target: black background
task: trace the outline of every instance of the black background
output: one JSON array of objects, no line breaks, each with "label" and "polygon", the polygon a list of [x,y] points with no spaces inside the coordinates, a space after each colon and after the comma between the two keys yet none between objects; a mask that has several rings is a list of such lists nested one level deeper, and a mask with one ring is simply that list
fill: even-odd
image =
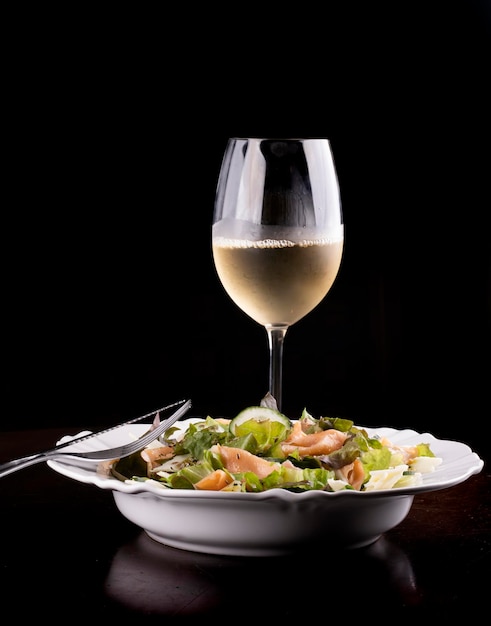
[{"label": "black background", "polygon": [[108,425],[186,397],[193,398],[193,414],[233,415],[246,406],[258,403],[267,390],[268,362],[266,332],[235,307],[217,281],[210,251],[210,232],[215,190],[223,151],[229,136],[321,136],[330,138],[339,178],[345,225],[345,253],[337,280],[322,304],[288,331],[284,354],[284,411],[295,419],[305,406],[314,415],[338,415],[368,426],[408,427],[467,442],[482,453],[491,417],[490,127],[491,11],[489,1],[464,1],[452,3],[330,3],[321,9],[273,7],[267,19],[260,4],[214,13],[188,8],[188,14],[116,10],[111,14],[23,14],[11,18],[3,82],[3,200],[2,223],[3,361],[1,430],[67,425],[67,430]]}]

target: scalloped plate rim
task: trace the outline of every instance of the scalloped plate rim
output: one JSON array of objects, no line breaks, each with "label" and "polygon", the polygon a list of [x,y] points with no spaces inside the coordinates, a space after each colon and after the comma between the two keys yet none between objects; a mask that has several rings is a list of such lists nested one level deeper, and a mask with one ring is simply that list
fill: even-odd
[{"label": "scalloped plate rim", "polygon": [[[96,465],[92,468],[81,468],[51,460],[46,463],[54,470],[64,476],[80,482],[93,485],[102,489],[138,495],[149,494],[162,498],[190,498],[200,500],[235,498],[250,500],[280,499],[284,501],[315,498],[363,497],[393,497],[419,494],[449,488],[463,482],[473,475],[480,473],[485,462],[466,444],[459,441],[439,439],[428,432],[420,433],[411,429],[397,429],[390,427],[373,427],[356,426],[364,429],[371,435],[386,436],[399,445],[409,445],[417,443],[429,443],[436,456],[442,456],[444,462],[433,472],[423,475],[423,484],[413,487],[362,492],[347,490],[327,492],[317,490],[295,493],[279,488],[259,493],[202,491],[171,489],[149,482],[123,482],[111,477],[97,474]],[[114,431],[101,438],[96,438],[79,443],[64,449],[81,451],[114,445],[114,440],[110,441]],[[133,424],[117,430],[118,434],[127,431],[129,435],[140,435],[149,428],[150,424]],[[82,431],[74,435],[66,435],[55,443],[58,444],[90,433],[90,431]],[[175,424],[181,427],[203,419],[198,417],[191,417]],[[457,469],[451,467],[458,463]]]}]

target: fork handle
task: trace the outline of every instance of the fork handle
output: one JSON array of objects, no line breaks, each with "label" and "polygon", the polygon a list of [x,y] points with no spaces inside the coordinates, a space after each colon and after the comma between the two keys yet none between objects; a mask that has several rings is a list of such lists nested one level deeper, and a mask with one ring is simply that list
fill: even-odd
[{"label": "fork handle", "polygon": [[19,458],[13,460],[0,465],[0,478],[14,472],[29,466],[48,460],[50,457],[42,452],[35,454]]},{"label": "fork handle", "polygon": [[86,467],[102,461],[96,458],[86,458],[76,453],[58,452],[54,450],[39,453],[24,457],[18,458],[0,465],[0,478],[14,472],[25,468],[32,465],[51,460],[62,459],[65,464],[72,465],[79,467]]}]

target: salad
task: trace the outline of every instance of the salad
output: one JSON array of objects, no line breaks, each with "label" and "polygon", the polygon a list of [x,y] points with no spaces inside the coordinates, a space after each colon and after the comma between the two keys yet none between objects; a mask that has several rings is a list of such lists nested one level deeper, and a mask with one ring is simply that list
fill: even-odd
[{"label": "salad", "polygon": [[185,429],[173,426],[148,447],[130,456],[107,463],[101,470],[121,481],[152,481],[164,488],[206,490],[233,492],[260,492],[275,488],[299,492],[310,490],[320,490],[331,492],[343,490],[369,491],[421,485],[422,474],[433,471],[442,461],[425,442],[409,446],[397,446],[385,437],[373,436],[347,419],[327,417],[314,417],[305,408],[299,419],[292,421],[277,409],[275,399],[268,393],[259,405],[246,408],[232,419],[207,417],[202,419],[189,420]]}]

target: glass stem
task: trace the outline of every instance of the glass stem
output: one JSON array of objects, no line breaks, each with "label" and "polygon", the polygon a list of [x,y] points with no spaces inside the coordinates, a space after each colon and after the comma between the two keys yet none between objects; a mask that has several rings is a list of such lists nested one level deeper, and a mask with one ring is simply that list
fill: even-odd
[{"label": "glass stem", "polygon": [[282,373],[283,351],[284,338],[288,329],[287,325],[276,326],[266,325],[266,330],[268,338],[269,348],[269,393],[275,398],[278,410],[282,411]]}]

